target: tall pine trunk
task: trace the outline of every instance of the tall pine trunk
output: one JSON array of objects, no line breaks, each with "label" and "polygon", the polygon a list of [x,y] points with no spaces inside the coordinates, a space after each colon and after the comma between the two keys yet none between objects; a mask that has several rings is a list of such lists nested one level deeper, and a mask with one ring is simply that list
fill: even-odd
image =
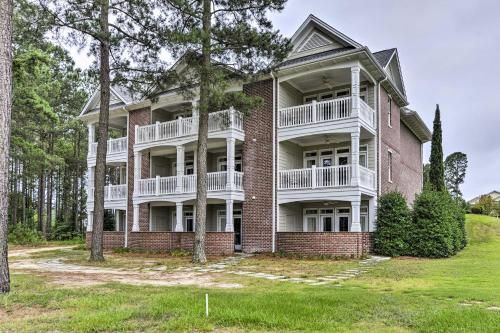
[{"label": "tall pine trunk", "polygon": [[40,230],[45,237],[46,235],[46,227],[44,223],[44,217],[45,195],[45,179],[44,170],[42,170],[39,175],[38,184],[38,226],[39,232]]},{"label": "tall pine trunk", "polygon": [[207,193],[207,152],[208,130],[208,110],[210,87],[211,63],[211,0],[203,0],[203,12],[202,21],[203,25],[202,32],[203,36],[202,45],[202,58],[200,82],[199,119],[198,131],[197,156],[197,186],[196,209],[196,214],[195,237],[193,253],[193,262],[206,263],[205,245],[206,225]]},{"label": "tall pine trunk", "polygon": [[78,220],[79,202],[78,197],[79,193],[78,192],[79,188],[78,183],[80,175],[79,149],[80,141],[80,132],[77,130],[76,136],[74,156],[74,160],[76,164],[74,172],[73,185],[73,230],[78,231],[79,229],[78,224]]},{"label": "tall pine trunk", "polygon": [[8,247],[7,242],[8,224],[8,188],[9,184],[8,180],[10,136],[12,101],[12,27],[13,5],[12,0],[0,0],[0,293],[6,293],[10,291],[10,279],[8,263]]},{"label": "tall pine trunk", "polygon": [[92,239],[90,260],[95,261],[104,261],[103,250],[103,234],[104,212],[104,189],[106,165],[107,143],[109,115],[110,87],[110,68],[109,63],[110,49],[109,26],[109,0],[101,0],[100,17],[100,105],[97,152],[96,155],[94,211]]}]

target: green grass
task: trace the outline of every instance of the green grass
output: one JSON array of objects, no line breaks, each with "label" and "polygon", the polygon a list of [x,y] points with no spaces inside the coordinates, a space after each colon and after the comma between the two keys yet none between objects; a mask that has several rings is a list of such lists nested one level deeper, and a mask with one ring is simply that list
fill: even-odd
[{"label": "green grass", "polygon": [[[146,331],[151,332],[177,331],[258,332],[276,331],[311,332],[500,332],[500,312],[488,310],[490,306],[500,306],[500,222],[490,217],[468,215],[467,223],[470,245],[454,258],[432,260],[408,258],[397,258],[381,264],[367,274],[348,281],[340,287],[333,285],[313,286],[276,282],[224,274],[218,278],[244,285],[241,289],[208,289],[192,287],[142,287],[118,284],[109,284],[84,288],[62,289],[48,283],[46,278],[23,274],[14,274],[11,294],[0,297],[0,331],[27,332],[61,331],[74,332]],[[317,270],[332,270],[343,262],[318,261],[305,261],[264,257],[245,264],[271,269],[274,260],[279,270],[288,265],[311,273]],[[210,293],[210,314],[208,319],[204,317],[204,293]]]}]

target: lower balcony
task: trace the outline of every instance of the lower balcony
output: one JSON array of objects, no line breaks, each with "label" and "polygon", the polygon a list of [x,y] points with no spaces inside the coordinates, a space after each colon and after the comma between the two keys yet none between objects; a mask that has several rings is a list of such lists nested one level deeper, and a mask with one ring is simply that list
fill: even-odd
[{"label": "lower balcony", "polygon": [[[119,185],[111,185],[105,186],[104,191],[104,201],[105,209],[126,209],[127,201],[127,184],[121,184]],[[88,194],[88,210],[91,211],[93,210],[94,202],[95,189],[91,188]]]},{"label": "lower balcony", "polygon": [[[137,181],[134,193],[134,203],[160,200],[181,202],[196,197],[197,175],[184,175],[182,176],[158,177],[145,179],[141,179]],[[231,198],[239,200],[243,200],[243,173],[235,170],[231,178],[226,170],[220,172],[212,172],[207,174],[207,190],[209,198],[227,199]]]},{"label": "lower balcony", "polygon": [[353,165],[336,165],[338,166],[304,168],[300,169],[280,170],[278,174],[278,179],[279,201],[282,203],[308,199],[331,199],[344,197],[350,195],[357,196],[358,190],[364,190],[370,193],[376,191],[376,178],[375,171],[359,165],[358,167],[359,173],[359,177],[354,177]]}]

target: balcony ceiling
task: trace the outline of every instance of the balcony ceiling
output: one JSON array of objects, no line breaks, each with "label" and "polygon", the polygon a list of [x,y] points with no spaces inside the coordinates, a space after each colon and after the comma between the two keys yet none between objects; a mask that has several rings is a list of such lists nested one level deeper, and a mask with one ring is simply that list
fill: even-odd
[{"label": "balcony ceiling", "polygon": [[[351,85],[351,73],[350,68],[344,68],[342,69],[337,69],[307,74],[297,77],[290,79],[288,82],[293,86],[300,91],[304,93],[319,90],[331,89],[336,86]],[[360,81],[366,81],[367,79],[362,70],[360,76]]]},{"label": "balcony ceiling", "polygon": [[[310,135],[302,137],[291,139],[292,142],[304,147],[305,146],[323,145],[327,144],[336,145],[340,143],[348,143],[351,141],[351,137],[349,133],[343,133],[339,134],[338,133],[334,134],[324,134]],[[361,128],[360,138],[361,140],[373,138],[373,135],[367,131]]]}]

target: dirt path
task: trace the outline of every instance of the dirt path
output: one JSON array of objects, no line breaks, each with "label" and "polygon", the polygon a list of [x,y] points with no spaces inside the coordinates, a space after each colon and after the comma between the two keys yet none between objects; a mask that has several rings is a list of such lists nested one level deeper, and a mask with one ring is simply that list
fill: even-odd
[{"label": "dirt path", "polygon": [[73,248],[76,246],[45,246],[47,247],[43,247],[25,248],[19,249],[9,250],[9,257],[27,257],[31,254],[42,252],[57,250],[68,250]]},{"label": "dirt path", "polygon": [[168,286],[193,285],[203,287],[236,288],[243,287],[239,284],[217,282],[212,274],[200,272],[177,272],[173,273],[150,271],[138,271],[123,269],[78,265],[66,263],[63,258],[41,259],[35,259],[29,258],[30,254],[53,250],[62,250],[74,248],[72,246],[62,246],[58,247],[52,247],[34,248],[14,250],[8,254],[16,260],[11,260],[10,267],[13,272],[20,273],[32,273],[46,277],[53,283],[62,287],[81,287],[107,283],[112,282],[117,282],[136,285]]}]

